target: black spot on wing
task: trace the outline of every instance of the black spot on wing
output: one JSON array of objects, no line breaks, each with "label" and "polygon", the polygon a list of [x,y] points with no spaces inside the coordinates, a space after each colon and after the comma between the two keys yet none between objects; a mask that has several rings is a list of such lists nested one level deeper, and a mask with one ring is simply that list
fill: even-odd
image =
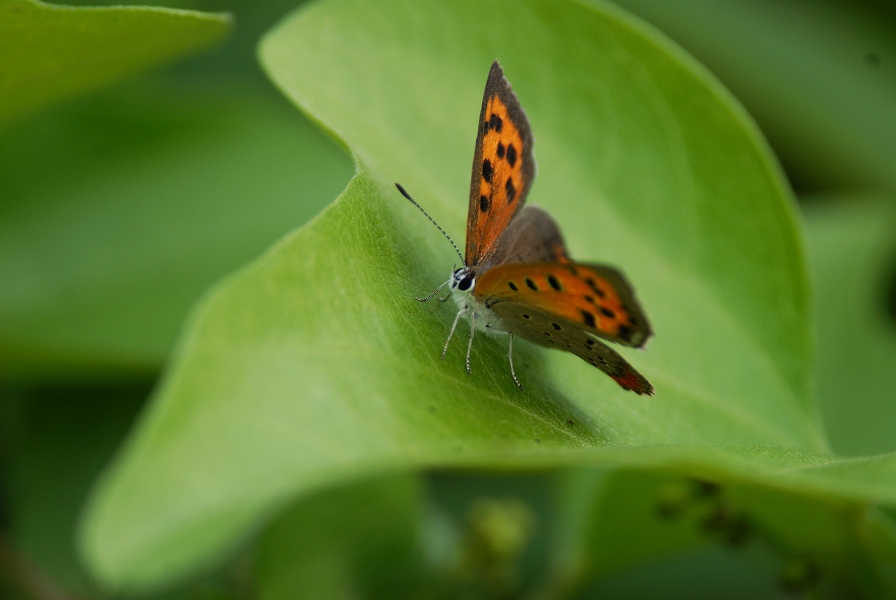
[{"label": "black spot on wing", "polygon": [[608,318],[612,318],[611,319],[615,318],[615,313],[611,310],[605,307],[600,307],[600,310],[602,314]]},{"label": "black spot on wing", "polygon": [[534,291],[539,291],[539,289],[537,285],[534,280],[528,277],[526,277],[525,281],[527,286]]},{"label": "black spot on wing", "polygon": [[480,210],[484,213],[488,211],[490,207],[490,201],[488,197],[484,195],[480,195]]},{"label": "black spot on wing", "polygon": [[516,194],[516,189],[513,183],[512,178],[508,178],[505,185],[505,189],[507,194],[507,201],[508,203],[512,202],[515,198]]},{"label": "black spot on wing", "polygon": [[556,323],[552,323],[553,328],[558,331],[561,330],[561,326],[560,325]]},{"label": "black spot on wing", "polygon": [[518,286],[513,281],[509,281],[511,282],[508,282],[509,287],[514,291],[518,291]]},{"label": "black spot on wing", "polygon": [[493,175],[493,168],[491,163],[489,159],[484,159],[482,167],[482,176],[485,181],[491,183]]},{"label": "black spot on wing", "polygon": [[586,278],[586,282],[596,294],[599,298],[604,298],[606,294],[597,284],[593,278],[590,277]]},{"label": "black spot on wing", "polygon": [[506,159],[512,168],[517,160],[517,150],[513,144],[509,144],[506,151]]},{"label": "black spot on wing", "polygon": [[581,310],[582,317],[587,325],[593,328],[596,328],[596,324],[595,315],[590,312],[585,310]]},{"label": "black spot on wing", "polygon": [[551,274],[547,278],[550,287],[557,291],[562,291],[562,287],[559,281],[555,276]]},{"label": "black spot on wing", "polygon": [[500,159],[504,158],[505,154],[505,148],[503,144],[504,143],[499,142],[497,146],[497,150],[496,152],[499,159]]},{"label": "black spot on wing", "polygon": [[503,127],[503,122],[500,116],[496,114],[492,114],[489,119],[489,127],[500,133]]}]

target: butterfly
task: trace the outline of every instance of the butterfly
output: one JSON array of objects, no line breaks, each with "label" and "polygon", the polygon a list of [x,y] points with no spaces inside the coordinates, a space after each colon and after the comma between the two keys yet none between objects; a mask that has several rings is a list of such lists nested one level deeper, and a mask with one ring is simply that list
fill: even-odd
[{"label": "butterfly", "polygon": [[418,301],[426,302],[447,285],[450,291],[440,301],[453,297],[459,307],[442,352],[443,360],[461,316],[470,320],[470,332],[466,357],[466,371],[471,374],[470,355],[476,330],[508,336],[510,372],[516,385],[523,389],[513,366],[513,341],[516,336],[541,346],[569,351],[612,377],[623,389],[653,396],[654,387],[620,355],[596,338],[631,347],[642,347],[653,332],[647,318],[638,303],[633,290],[621,272],[606,265],[574,262],[569,258],[560,230],[547,212],[533,205],[524,206],[536,172],[531,129],[527,118],[497,59],[491,66],[483,98],[474,153],[464,257],[449,236],[397,182],[397,189],[423,212],[450,241],[463,262],[439,288]]}]

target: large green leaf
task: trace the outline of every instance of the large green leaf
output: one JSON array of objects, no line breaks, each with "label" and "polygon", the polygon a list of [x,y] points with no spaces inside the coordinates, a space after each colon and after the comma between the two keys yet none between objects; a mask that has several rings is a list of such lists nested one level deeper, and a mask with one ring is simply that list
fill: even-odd
[{"label": "large green leaf", "polygon": [[0,144],[0,326],[0,379],[94,377],[111,372],[130,376],[156,372],[168,354],[185,313],[209,284],[249,260],[279,237],[310,218],[338,192],[351,175],[350,161],[336,146],[268,90],[233,79],[207,79],[191,84],[168,78],[139,83],[50,112],[8,129]]},{"label": "large green leaf", "polygon": [[22,115],[35,112],[51,102],[91,90],[129,75],[209,47],[220,41],[229,30],[231,21],[227,15],[148,7],[124,7],[80,8],[57,6],[33,0],[0,0],[0,124]]},{"label": "large green leaf", "polygon": [[817,299],[815,309],[818,332],[818,365],[816,378],[819,402],[833,447],[841,455],[855,456],[896,450],[896,405],[893,401],[893,391],[896,387],[896,317],[887,310],[888,294],[894,294],[896,276],[896,210],[892,206],[892,199],[885,196],[853,193],[830,195],[807,203],[805,217]]},{"label": "large green leaf", "polygon": [[[287,95],[353,149],[360,171],[341,197],[317,219],[217,287],[197,309],[158,395],[90,505],[82,536],[84,555],[100,578],[113,587],[153,586],[215,561],[285,499],[334,483],[381,472],[446,465],[502,467],[613,463],[674,469],[723,480],[757,482],[787,490],[852,500],[896,502],[896,459],[892,456],[832,462],[809,395],[810,345],[806,272],[791,197],[755,128],[729,96],[699,67],[669,43],[617,11],[573,2],[464,2],[436,7],[398,0],[371,5],[349,0],[314,3],[285,21],[262,44],[262,62]],[[518,391],[509,376],[503,340],[479,339],[471,378],[463,370],[462,350],[455,346],[444,363],[437,358],[453,315],[451,309],[412,301],[445,279],[453,255],[444,240],[390,185],[399,178],[450,231],[462,231],[472,144],[485,74],[493,57],[499,56],[532,121],[541,171],[531,197],[558,217],[575,257],[621,264],[635,284],[658,333],[646,353],[628,355],[658,388],[656,398],[634,396],[573,356],[519,345],[515,360],[527,391]]]}]

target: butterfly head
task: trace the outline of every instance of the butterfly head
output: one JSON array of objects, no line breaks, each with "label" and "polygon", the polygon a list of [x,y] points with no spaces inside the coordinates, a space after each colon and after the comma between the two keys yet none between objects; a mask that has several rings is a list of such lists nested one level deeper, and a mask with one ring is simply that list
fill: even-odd
[{"label": "butterfly head", "polygon": [[476,284],[476,275],[474,271],[467,266],[454,270],[450,282],[450,288],[452,292],[458,292],[465,295],[471,293]]}]

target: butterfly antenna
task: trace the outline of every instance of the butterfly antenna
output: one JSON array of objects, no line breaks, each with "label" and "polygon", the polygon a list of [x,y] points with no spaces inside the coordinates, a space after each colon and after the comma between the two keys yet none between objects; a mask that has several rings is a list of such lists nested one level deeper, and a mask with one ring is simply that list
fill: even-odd
[{"label": "butterfly antenna", "polygon": [[436,222],[408,193],[400,184],[396,183],[396,187],[402,195],[416,206],[438,229],[447,238],[454,248],[460,258],[462,263],[466,266],[464,259],[458,247],[449,235]]}]

